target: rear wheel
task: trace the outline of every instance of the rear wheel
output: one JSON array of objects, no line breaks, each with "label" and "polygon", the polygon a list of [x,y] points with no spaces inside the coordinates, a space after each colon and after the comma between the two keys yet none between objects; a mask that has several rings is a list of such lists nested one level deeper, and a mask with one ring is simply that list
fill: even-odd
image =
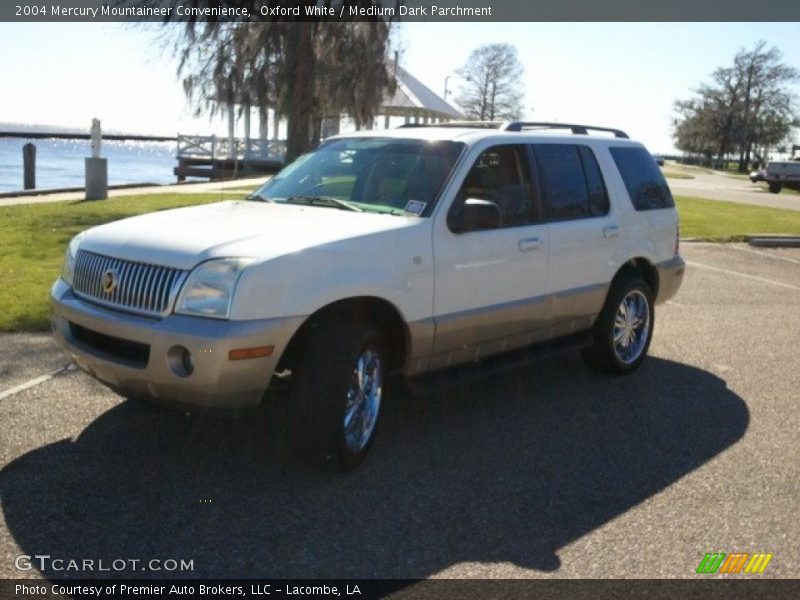
[{"label": "rear wheel", "polygon": [[354,322],[324,323],[310,334],[305,350],[296,370],[290,408],[292,446],[297,456],[303,461],[336,469],[351,469],[358,465],[367,455],[374,439],[380,412],[386,368],[386,352],[383,337],[373,325]]},{"label": "rear wheel", "polygon": [[782,185],[783,184],[779,183],[770,182],[768,185],[768,189],[770,193],[775,194],[781,193]]},{"label": "rear wheel", "polygon": [[615,374],[627,374],[633,372],[645,358],[652,336],[654,321],[653,292],[645,282],[637,278],[627,278],[616,283],[609,293],[604,306],[593,329],[594,344],[582,352],[585,361],[594,369]]}]

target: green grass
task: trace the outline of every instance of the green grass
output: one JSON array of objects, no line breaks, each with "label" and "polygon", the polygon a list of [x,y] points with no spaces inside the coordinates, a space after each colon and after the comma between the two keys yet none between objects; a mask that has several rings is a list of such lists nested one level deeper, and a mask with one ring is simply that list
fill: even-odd
[{"label": "green grass", "polygon": [[[220,201],[220,193],[207,194],[168,194],[119,197],[99,202],[62,202],[0,207],[0,331],[44,330],[48,328],[48,290],[60,273],[65,247],[72,236],[89,227],[138,214],[190,205]],[[800,234],[800,211],[790,211],[679,196],[676,200],[681,220],[682,236],[717,241],[741,240],[746,234],[757,233]],[[241,194],[224,194],[227,199],[240,198]]]},{"label": "green grass", "polygon": [[739,179],[749,179],[749,173],[740,173],[737,171],[716,171],[716,172],[728,177]]},{"label": "green grass", "polygon": [[694,173],[712,174],[716,172],[706,167],[691,165],[668,161],[662,169],[678,171],[691,174]]},{"label": "green grass", "polygon": [[682,237],[695,238],[712,241],[741,241],[748,234],[781,234],[800,235],[800,211],[794,211],[682,196],[676,196],[676,202],[680,217]]},{"label": "green grass", "polygon": [[[220,193],[207,194],[163,194],[119,197],[103,201],[58,202],[0,207],[0,331],[43,330],[48,329],[48,290],[60,273],[66,245],[75,234],[89,227],[139,214],[178,207],[220,201]],[[241,194],[225,194],[226,199],[240,198]]]},{"label": "green grass", "polygon": [[[741,174],[738,170],[738,162],[731,162],[727,163],[727,167],[723,169],[712,169],[706,167],[669,162],[663,169],[666,178],[684,179],[688,177],[681,177],[679,173],[689,174],[692,172],[698,173],[722,175],[740,179],[747,179],[749,176],[749,171]],[[670,172],[672,176],[666,174]]]},{"label": "green grass", "polygon": [[800,195],[800,190],[792,189],[784,186],[780,193],[781,195],[786,194],[796,195]]},{"label": "green grass", "polygon": [[680,179],[684,180],[689,179],[695,179],[695,177],[689,173],[673,170],[666,169],[662,169],[662,172],[665,178],[670,179]]},{"label": "green grass", "polygon": [[224,192],[242,192],[247,193],[252,192],[261,187],[262,184],[258,184],[256,185],[250,185],[225,188]]}]

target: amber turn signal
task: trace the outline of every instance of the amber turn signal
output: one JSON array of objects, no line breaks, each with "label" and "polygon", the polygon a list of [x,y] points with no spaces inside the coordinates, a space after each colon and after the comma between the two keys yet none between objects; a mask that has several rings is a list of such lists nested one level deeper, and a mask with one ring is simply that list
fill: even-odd
[{"label": "amber turn signal", "polygon": [[273,346],[261,346],[250,348],[236,349],[229,351],[229,360],[237,360],[266,357],[271,356],[274,348]]}]

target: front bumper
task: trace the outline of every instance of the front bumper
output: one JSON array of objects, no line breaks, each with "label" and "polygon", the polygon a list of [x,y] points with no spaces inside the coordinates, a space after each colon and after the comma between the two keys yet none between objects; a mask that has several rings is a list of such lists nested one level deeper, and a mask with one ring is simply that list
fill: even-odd
[{"label": "front bumper", "polygon": [[656,300],[656,304],[660,304],[670,299],[675,296],[681,286],[685,269],[685,263],[681,256],[675,256],[674,258],[656,265],[658,273],[658,292]]},{"label": "front bumper", "polygon": [[[142,396],[161,402],[212,408],[243,408],[259,404],[268,386],[280,356],[294,333],[303,321],[303,317],[242,321],[226,321],[179,315],[171,315],[159,320],[141,317],[103,308],[78,298],[64,281],[59,278],[51,289],[51,319],[55,338],[75,364],[122,395]],[[229,350],[272,345],[273,349],[270,356],[240,360],[229,360]],[[174,347],[183,347],[191,353],[192,373],[182,372]],[[127,346],[133,347],[135,352],[127,352]],[[93,343],[96,338],[103,343]]]}]

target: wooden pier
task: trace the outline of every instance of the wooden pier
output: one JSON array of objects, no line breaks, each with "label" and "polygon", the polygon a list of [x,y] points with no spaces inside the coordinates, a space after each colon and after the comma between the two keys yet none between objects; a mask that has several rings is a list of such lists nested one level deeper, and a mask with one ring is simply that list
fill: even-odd
[{"label": "wooden pier", "polygon": [[285,143],[276,140],[263,144],[258,140],[233,138],[233,144],[228,137],[179,135],[177,139],[177,152],[178,166],[173,170],[179,181],[183,181],[188,177],[215,179],[227,179],[264,174],[274,174],[282,168],[284,161]]},{"label": "wooden pier", "polygon": [[283,162],[278,160],[267,160],[236,158],[232,159],[218,158],[178,157],[178,166],[174,168],[174,172],[179,182],[185,181],[186,177],[205,178],[210,180],[229,179],[271,174],[277,173],[283,167]]}]

